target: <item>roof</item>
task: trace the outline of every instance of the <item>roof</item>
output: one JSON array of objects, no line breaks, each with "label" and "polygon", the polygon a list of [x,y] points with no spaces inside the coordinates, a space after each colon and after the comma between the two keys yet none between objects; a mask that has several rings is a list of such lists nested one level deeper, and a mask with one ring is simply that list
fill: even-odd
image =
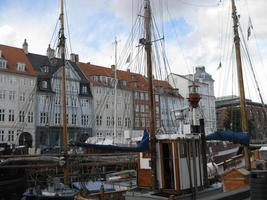
[{"label": "roof", "polygon": [[208,83],[202,82],[201,82],[197,79],[194,81],[187,77],[188,76],[194,76],[192,74],[184,75],[182,75],[174,73],[170,73],[169,76],[177,76],[186,80],[192,83],[194,82],[198,84],[201,84],[208,85]]},{"label": "roof", "polygon": [[251,173],[249,171],[244,168],[242,168],[236,169],[234,168],[230,170],[231,171],[226,172],[224,177],[231,177],[234,171],[236,171],[240,173],[242,175],[247,176]]},{"label": "roof", "polygon": [[[233,106],[239,106],[240,104],[240,98],[237,96],[224,96],[226,97],[222,97],[216,98],[215,104],[216,108],[228,107]],[[254,106],[263,107],[262,103],[254,102],[250,99],[246,99],[245,102],[247,106],[249,105]],[[267,105],[265,104],[264,106],[266,107]]]},{"label": "roof", "polygon": [[[35,76],[35,71],[33,67],[23,50],[24,49],[2,45],[0,43],[0,49],[2,52],[2,58],[6,60],[7,60],[7,67],[6,69],[0,68],[0,71],[3,72],[10,72],[18,74],[28,75],[31,76]],[[26,66],[25,71],[18,71],[16,68],[17,63],[24,63]]]},{"label": "roof", "polygon": [[[143,76],[143,75],[128,71],[118,70],[117,71],[117,76],[118,80],[126,80],[128,85],[122,86],[122,89],[131,90],[149,91],[148,90],[148,84],[147,77]],[[113,70],[114,69],[101,66],[94,65],[89,63],[77,63],[77,64],[86,77],[93,85],[104,86],[102,82],[93,79],[93,76],[103,76],[110,77],[114,78],[115,75]],[[165,89],[174,89],[169,83],[168,81],[160,80],[154,80],[153,82],[155,87],[162,87]],[[166,92],[168,90],[164,90],[164,94],[167,95],[175,96],[180,98],[184,98],[179,94],[176,94],[176,95],[172,93]]]},{"label": "roof", "polygon": [[[37,54],[29,53],[27,55],[29,59],[36,71],[38,76],[40,77],[44,77],[47,76],[51,78],[54,73],[61,67],[61,63],[62,63],[60,58],[54,58],[50,59],[46,56]],[[88,82],[86,78],[79,68],[76,64],[76,63],[69,60],[66,60],[66,62],[69,62],[72,66],[81,79],[82,82]],[[49,72],[47,73],[42,72],[41,67],[44,66],[48,66],[49,68]]]}]

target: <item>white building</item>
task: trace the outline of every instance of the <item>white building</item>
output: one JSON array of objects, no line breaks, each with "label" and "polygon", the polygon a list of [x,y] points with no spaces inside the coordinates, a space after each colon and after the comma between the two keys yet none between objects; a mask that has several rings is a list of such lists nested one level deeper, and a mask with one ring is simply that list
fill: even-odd
[{"label": "white building", "polygon": [[154,81],[154,83],[157,89],[156,89],[159,95],[160,101],[159,99],[160,105],[160,118],[162,131],[163,133],[172,134],[179,132],[180,130],[179,124],[175,117],[174,112],[175,110],[180,109],[184,107],[184,99],[179,93],[178,89],[173,88],[167,81],[160,81],[156,80],[158,81]]},{"label": "white building", "polygon": [[29,148],[30,147],[35,145],[35,107],[36,81],[35,72],[25,53],[29,52],[28,51],[28,46],[26,40],[25,40],[23,45],[23,49],[1,45],[0,46],[0,143],[6,143],[18,145],[28,144]]},{"label": "white building", "polygon": [[[28,53],[27,55],[37,73],[37,95],[36,118],[36,147],[43,148],[49,146],[61,146],[63,142],[63,138],[62,123],[63,119],[62,114],[61,93],[61,59],[53,57],[53,51],[48,47],[48,56],[44,56],[35,54]],[[84,135],[92,135],[92,126],[91,122],[92,116],[92,97],[90,89],[90,84],[86,79],[74,61],[66,61],[65,65],[66,73],[66,89],[67,123],[67,129],[69,141],[77,141]]]},{"label": "white building", "polygon": [[[115,108],[115,82],[114,69],[102,67],[94,65],[87,63],[78,63],[79,67],[84,74],[91,83],[91,87],[93,98],[93,108],[94,112],[93,129],[93,136],[96,136],[100,138],[110,138],[110,142],[114,137],[116,142],[123,142],[125,138],[124,136],[124,132],[133,129],[133,92],[131,89],[132,85],[131,81],[131,72],[125,71],[117,70],[117,74],[118,80],[116,100],[118,105]],[[116,121],[117,126],[114,125]]]},{"label": "white building", "polygon": [[195,83],[199,86],[198,91],[200,93],[201,97],[200,104],[199,102],[201,112],[199,114],[204,118],[205,122],[205,133],[208,134],[212,132],[216,131],[216,111],[215,106],[214,85],[214,81],[210,75],[205,71],[205,67],[196,67],[196,71],[194,75],[191,74],[187,75],[180,75],[172,73],[168,76],[168,80],[171,85],[175,88],[179,88],[179,92],[185,99],[185,105],[189,105],[188,104],[187,98],[189,93],[189,88],[193,83],[193,78]]}]

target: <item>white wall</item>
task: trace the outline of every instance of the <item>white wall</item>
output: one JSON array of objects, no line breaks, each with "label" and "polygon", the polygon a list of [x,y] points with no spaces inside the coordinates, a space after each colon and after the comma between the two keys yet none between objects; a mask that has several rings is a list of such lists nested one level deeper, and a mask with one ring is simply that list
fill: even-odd
[{"label": "white wall", "polygon": [[[0,137],[0,143],[7,142],[14,144],[18,144],[19,136],[21,132],[27,132],[31,134],[33,139],[33,145],[34,147],[35,135],[35,116],[36,82],[36,78],[31,76],[27,76],[14,73],[0,72],[0,91],[1,95],[0,102],[0,109],[4,109],[4,114],[5,116],[4,121],[0,121],[0,131],[4,130],[4,140]],[[9,111],[14,109],[14,121],[9,121]],[[23,122],[19,120],[19,112],[23,110],[25,118]],[[14,131],[14,140],[12,136],[8,142],[8,131]],[[33,120],[28,123],[28,116],[29,112],[33,113]],[[11,93],[13,92],[14,94],[14,99]]]},{"label": "white wall", "polygon": [[[93,86],[92,90],[93,92],[93,101],[94,113],[93,128],[93,132],[94,136],[103,137],[113,137],[114,129],[114,124],[112,123],[114,116],[115,110],[114,112],[114,107],[115,95],[114,88],[110,87],[98,86]],[[123,139],[124,135],[123,136],[124,130],[132,130],[133,124],[134,123],[133,118],[133,95],[132,91],[128,90],[123,90],[118,88],[117,91],[117,140]],[[130,126],[127,122],[127,126],[125,126],[125,118],[130,119]],[[101,125],[99,121],[97,124],[97,116],[101,117]],[[111,121],[109,122],[106,121]]]},{"label": "white wall", "polygon": [[[212,132],[216,131],[216,115],[215,102],[214,89],[213,79],[212,81],[208,81],[196,82],[196,83],[199,87],[199,92],[201,96],[201,99],[199,104],[200,106],[200,112],[199,114],[204,116],[205,124],[205,130],[206,134],[212,133]],[[175,74],[170,74],[168,77],[169,83],[174,87],[179,89],[179,93],[185,98],[185,105],[188,105],[187,96],[188,98],[189,91],[189,87],[192,83],[192,81],[188,78],[192,78],[194,76],[188,75],[182,76]]]}]

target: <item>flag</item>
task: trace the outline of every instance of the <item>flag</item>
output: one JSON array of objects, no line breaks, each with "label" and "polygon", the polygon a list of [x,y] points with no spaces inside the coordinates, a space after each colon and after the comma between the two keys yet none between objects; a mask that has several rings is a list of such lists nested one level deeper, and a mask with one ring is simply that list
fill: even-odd
[{"label": "flag", "polygon": [[130,63],[131,57],[131,53],[130,53],[126,60],[126,63]]},{"label": "flag", "polygon": [[248,41],[251,35],[251,29],[253,29],[253,27],[252,22],[250,17],[249,16],[248,26],[247,35],[247,39]]},{"label": "flag", "polygon": [[220,62],[218,67],[217,68],[218,71],[222,66],[221,62]]}]

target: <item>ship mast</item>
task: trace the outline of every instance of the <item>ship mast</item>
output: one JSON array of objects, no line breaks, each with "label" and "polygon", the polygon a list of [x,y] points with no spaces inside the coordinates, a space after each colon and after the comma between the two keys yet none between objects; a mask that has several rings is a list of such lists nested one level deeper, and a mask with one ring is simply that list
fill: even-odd
[{"label": "ship mast", "polygon": [[144,19],[145,39],[145,46],[147,61],[147,68],[148,86],[149,86],[148,90],[150,106],[150,133],[151,141],[150,139],[151,146],[150,144],[151,150],[150,148],[151,158],[151,178],[152,188],[154,191],[158,189],[157,179],[156,150],[155,121],[155,108],[154,103],[155,105],[154,98],[153,86],[152,55],[152,51],[151,44],[152,46],[151,37],[151,11],[150,2],[149,0],[145,0],[144,13]]},{"label": "ship mast", "polygon": [[[232,0],[232,14],[233,22],[234,38],[236,57],[237,71],[239,88],[240,98],[240,103],[241,119],[241,123],[242,131],[244,132],[248,132],[248,122],[246,106],[245,101],[245,94],[243,77],[242,66],[241,56],[240,47],[240,39],[238,30],[239,22],[236,9],[235,0]],[[249,151],[249,147],[246,145],[244,145],[244,151],[245,163],[246,169],[250,170],[251,168]]]},{"label": "ship mast", "polygon": [[68,139],[67,130],[67,125],[66,106],[66,89],[65,70],[65,39],[66,39],[64,35],[64,0],[61,0],[61,8],[60,19],[59,17],[61,27],[60,28],[60,38],[59,47],[61,56],[62,64],[61,69],[62,75],[61,82],[62,80],[61,89],[62,93],[61,94],[62,110],[63,118],[63,143],[64,155],[65,163],[63,171],[64,171],[64,183],[67,184],[69,180],[68,161],[68,154],[67,143]]},{"label": "ship mast", "polygon": [[113,142],[113,144],[116,137],[117,139],[117,86],[118,82],[117,77],[117,50],[118,42],[116,37],[114,42],[115,50],[115,58],[114,75],[115,80],[114,95],[114,128],[113,126],[114,130]]}]

